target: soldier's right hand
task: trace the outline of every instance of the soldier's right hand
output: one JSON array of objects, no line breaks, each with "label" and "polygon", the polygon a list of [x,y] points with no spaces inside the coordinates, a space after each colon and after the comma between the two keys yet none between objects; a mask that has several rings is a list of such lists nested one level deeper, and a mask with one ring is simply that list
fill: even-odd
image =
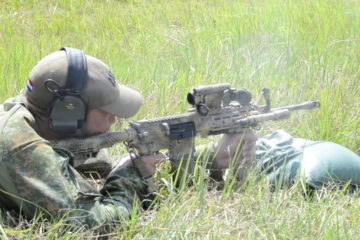
[{"label": "soldier's right hand", "polygon": [[143,178],[148,178],[154,175],[156,171],[156,165],[165,160],[166,156],[162,153],[158,153],[153,155],[145,155],[139,156],[135,154],[132,153],[127,156],[121,159],[119,163],[117,165],[111,172],[115,172],[118,170],[117,169],[132,165],[133,166],[137,168],[140,174]]}]

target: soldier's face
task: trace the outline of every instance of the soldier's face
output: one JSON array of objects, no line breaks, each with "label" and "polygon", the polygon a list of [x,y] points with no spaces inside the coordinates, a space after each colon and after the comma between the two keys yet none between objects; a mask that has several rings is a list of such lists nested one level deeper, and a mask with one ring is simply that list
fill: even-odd
[{"label": "soldier's face", "polygon": [[107,132],[110,128],[116,121],[116,117],[113,115],[105,112],[99,109],[93,109],[88,111],[85,127],[86,134],[90,135],[99,134]]}]

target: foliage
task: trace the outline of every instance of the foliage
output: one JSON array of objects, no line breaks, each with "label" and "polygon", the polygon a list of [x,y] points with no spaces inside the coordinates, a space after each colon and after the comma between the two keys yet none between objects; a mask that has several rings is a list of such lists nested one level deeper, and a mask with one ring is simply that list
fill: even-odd
[{"label": "foliage", "polygon": [[[360,100],[359,96],[360,22],[360,2],[353,0],[286,1],[280,0],[234,1],[230,0],[188,1],[112,1],[50,0],[42,1],[2,0],[0,4],[0,65],[1,100],[17,94],[24,88],[28,74],[39,59],[63,46],[81,48],[88,54],[100,58],[110,66],[119,82],[139,89],[144,97],[144,106],[135,119],[154,117],[187,111],[186,93],[195,86],[229,81],[235,87],[246,87],[255,95],[264,87],[271,89],[272,105],[286,105],[312,99],[320,99],[322,106],[320,110],[301,114],[284,122],[267,124],[257,133],[261,135],[281,127],[295,136],[319,140],[333,141],[360,153]],[[192,188],[179,195],[171,194],[162,200],[162,206],[157,212],[148,212],[139,216],[139,221],[132,221],[131,232],[121,231],[116,237],[133,238],[199,238],[203,239],[274,238],[348,238],[359,235],[359,199],[344,195],[340,192],[323,194],[322,198],[306,199],[298,188],[270,193],[264,184],[251,185],[241,191],[236,191],[226,196],[219,192],[207,192],[202,188]],[[3,226],[0,230],[12,238],[51,237],[58,229],[57,223],[46,225],[35,221],[29,228],[17,230]],[[87,237],[86,233],[69,233],[62,238]],[[48,230],[45,236],[43,232],[44,227]]]}]

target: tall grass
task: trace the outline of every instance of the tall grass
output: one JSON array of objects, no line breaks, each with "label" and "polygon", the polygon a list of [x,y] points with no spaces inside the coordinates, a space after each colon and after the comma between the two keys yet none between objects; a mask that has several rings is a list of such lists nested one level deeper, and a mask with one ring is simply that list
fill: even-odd
[{"label": "tall grass", "polygon": [[[110,66],[119,82],[136,88],[142,92],[145,102],[136,119],[155,117],[187,110],[186,93],[196,86],[229,81],[234,87],[247,87],[255,96],[264,87],[270,88],[273,105],[285,105],[318,98],[322,105],[320,110],[298,114],[287,121],[279,123],[266,123],[257,134],[261,135],[281,127],[295,136],[319,140],[335,141],[360,154],[360,85],[359,81],[360,37],[360,2],[353,0],[283,1],[279,0],[235,1],[228,0],[206,1],[84,1],[77,0],[51,1],[38,1],[2,0],[0,4],[0,65],[1,100],[17,94],[24,88],[28,74],[39,59],[63,46],[81,48],[88,54],[100,58]],[[339,193],[327,193],[324,199],[309,201],[303,198],[299,191],[281,191],[271,195],[264,184],[254,184],[244,192],[231,194],[226,199],[213,192],[202,193],[202,201],[199,201],[199,192],[192,188],[181,197],[165,199],[160,210],[139,216],[143,221],[135,222],[131,233],[121,232],[122,236],[141,238],[274,238],[351,238],[359,235],[359,201]],[[11,236],[22,237],[22,232],[0,228]],[[42,229],[34,227],[32,231],[38,232]]]}]

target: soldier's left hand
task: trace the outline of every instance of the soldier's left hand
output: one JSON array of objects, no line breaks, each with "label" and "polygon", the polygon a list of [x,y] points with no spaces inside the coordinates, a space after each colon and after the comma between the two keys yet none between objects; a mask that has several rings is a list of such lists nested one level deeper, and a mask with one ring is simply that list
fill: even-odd
[{"label": "soldier's left hand", "polygon": [[215,151],[216,153],[212,168],[219,170],[229,168],[230,162],[234,157],[239,146],[240,147],[239,151],[239,157],[238,161],[243,163],[248,162],[253,160],[255,149],[256,140],[258,139],[254,132],[250,129],[246,129],[244,133],[240,134],[224,134],[220,140],[219,140],[215,146]]}]

